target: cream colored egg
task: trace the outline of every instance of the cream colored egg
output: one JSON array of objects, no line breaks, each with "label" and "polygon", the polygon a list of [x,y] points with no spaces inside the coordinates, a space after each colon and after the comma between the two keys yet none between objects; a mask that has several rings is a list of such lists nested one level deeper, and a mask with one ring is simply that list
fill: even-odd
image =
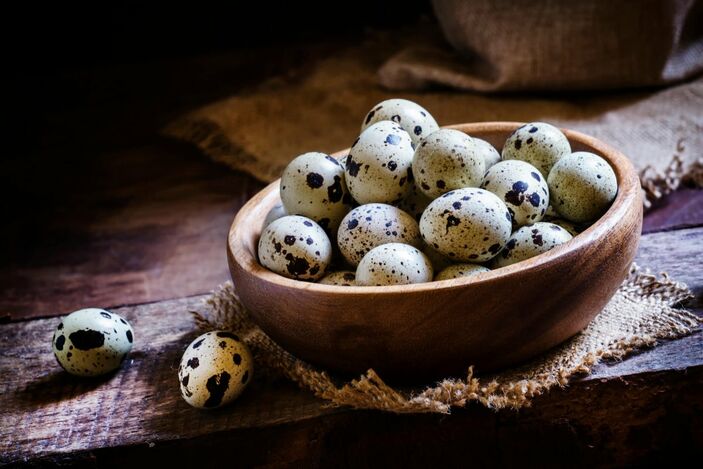
[{"label": "cream colored egg", "polygon": [[52,344],[54,354],[58,362],[68,373],[79,376],[97,376],[105,374],[119,368],[132,348],[134,338],[132,326],[123,318],[117,314],[100,308],[87,308],[73,312],[62,319],[54,333]]},{"label": "cream colored egg", "polygon": [[275,220],[264,229],[259,240],[258,249],[259,260],[263,266],[283,276],[300,280],[317,280],[324,275],[332,259],[332,246],[328,237],[323,229],[310,219],[302,216],[289,215]]},{"label": "cream colored egg", "polygon": [[282,175],[280,185],[280,194],[281,200],[287,214],[304,216],[313,220],[329,233],[335,233],[342,219],[351,208],[352,200],[346,186],[344,166],[335,158],[327,154],[316,152],[310,152],[301,155],[292,160],[285,169]]},{"label": "cream colored egg", "polygon": [[487,170],[495,164],[501,161],[501,156],[497,149],[487,141],[474,137],[472,137],[475,145],[479,153],[484,159],[485,166],[485,170]]},{"label": "cream colored egg", "polygon": [[576,152],[561,159],[554,167],[548,178],[552,204],[561,217],[573,222],[581,223],[595,220],[605,213],[612,203],[617,193],[617,181],[614,171],[604,159],[597,155],[587,152]]},{"label": "cream colored egg", "polygon": [[435,281],[439,281],[473,276],[479,273],[491,271],[490,269],[484,266],[470,263],[461,263],[459,264],[454,264],[447,267],[440,271],[435,277]]},{"label": "cream colored egg", "polygon": [[420,231],[425,242],[444,255],[455,261],[472,262],[481,262],[491,259],[502,249],[511,234],[512,218],[505,204],[495,195],[483,189],[475,188],[466,188],[449,192],[434,200],[423,213],[420,223]]},{"label": "cream colored egg", "polygon": [[480,149],[467,134],[453,129],[440,129],[426,136],[415,150],[412,166],[415,183],[427,197],[433,199],[451,190],[468,187],[478,187],[485,172],[485,159]]},{"label": "cream colored egg", "polygon": [[415,183],[412,183],[412,187],[408,194],[399,202],[395,205],[399,208],[412,216],[418,223],[423,212],[432,200],[432,199],[428,197],[419,189]]},{"label": "cream colored egg", "polygon": [[533,257],[548,251],[559,245],[564,243],[572,239],[572,235],[568,233],[565,229],[555,224],[546,222],[541,222],[531,225],[522,227],[512,234],[505,247],[495,259],[493,264],[496,268],[510,265]]},{"label": "cream colored egg", "polygon": [[513,218],[514,226],[522,226],[534,223],[542,219],[549,204],[549,192],[547,181],[536,168],[528,163],[517,160],[508,160],[497,163],[486,172],[481,187],[497,195],[506,205]]},{"label": "cream colored egg", "polygon": [[449,266],[453,264],[452,260],[440,253],[431,246],[427,244],[425,244],[422,251],[427,257],[430,261],[432,265],[435,272],[439,272]]},{"label": "cream colored egg", "polygon": [[286,210],[282,203],[278,203],[273,206],[269,211],[266,216],[262,225],[262,230],[268,226],[272,222],[284,216],[289,215]]},{"label": "cream colored egg", "polygon": [[397,123],[409,134],[415,147],[421,139],[440,128],[428,111],[418,104],[408,100],[402,99],[390,99],[379,103],[368,112],[361,127],[362,132],[371,125],[380,121],[388,120]]},{"label": "cream colored egg", "polygon": [[510,160],[515,159],[527,162],[536,167],[546,179],[551,169],[559,159],[571,153],[571,149],[568,139],[556,126],[541,122],[534,122],[523,125],[511,134],[506,141],[502,151],[502,160]]},{"label": "cream colored egg", "polygon": [[380,121],[366,128],[352,146],[347,159],[345,173],[347,187],[354,200],[361,204],[372,203],[391,203],[399,201],[407,195],[411,189],[412,176],[411,167],[414,152],[410,136],[399,125],[389,121]]},{"label": "cream colored egg", "polygon": [[410,245],[398,243],[390,243],[376,247],[368,252],[362,259],[357,267],[356,276],[357,285],[366,286],[398,285],[428,282],[432,281],[433,271],[430,261],[420,250]]},{"label": "cream colored egg", "polygon": [[422,242],[418,225],[414,218],[396,207],[385,204],[366,204],[353,209],[342,221],[337,234],[337,244],[342,255],[351,265],[356,266],[366,253],[377,246],[388,243],[402,243],[420,247]]},{"label": "cream colored egg", "polygon": [[327,285],[344,286],[352,286],[356,285],[355,278],[355,272],[349,271],[336,271],[328,274],[319,280],[318,283]]},{"label": "cream colored egg", "polygon": [[178,377],[182,396],[187,403],[194,407],[208,409],[220,407],[236,399],[244,390],[252,379],[253,371],[253,359],[248,347],[239,337],[229,331],[213,331],[200,336],[189,345],[182,357],[178,372]]}]

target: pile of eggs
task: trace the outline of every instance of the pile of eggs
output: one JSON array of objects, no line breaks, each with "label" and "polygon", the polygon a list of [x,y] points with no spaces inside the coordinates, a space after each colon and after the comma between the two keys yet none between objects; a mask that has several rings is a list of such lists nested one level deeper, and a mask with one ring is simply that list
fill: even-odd
[{"label": "pile of eggs", "polygon": [[558,128],[538,121],[521,126],[507,138],[501,153],[488,142],[453,129],[441,129],[427,110],[412,101],[391,99],[372,107],[346,157],[338,158],[316,151],[297,156],[285,169],[280,180],[280,203],[267,214],[258,246],[259,262],[269,270],[293,279],[342,286],[374,286],[408,284],[465,277],[510,265],[538,255],[570,240],[608,210],[617,193],[616,175],[608,163],[595,153],[572,151],[568,140]]}]

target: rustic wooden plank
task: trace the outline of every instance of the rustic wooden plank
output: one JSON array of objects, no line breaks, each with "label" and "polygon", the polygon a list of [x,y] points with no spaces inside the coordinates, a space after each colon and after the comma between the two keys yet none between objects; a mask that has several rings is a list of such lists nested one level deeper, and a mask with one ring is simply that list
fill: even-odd
[{"label": "rustic wooden plank", "polygon": [[[303,444],[311,438],[330,438],[339,447],[349,434],[345,428],[354,428],[363,433],[364,426],[382,423],[394,437],[380,441],[400,442],[416,430],[427,437],[432,435],[430,428],[438,422],[450,421],[449,428],[474,428],[475,417],[487,427],[506,426],[505,433],[493,434],[484,443],[497,444],[518,428],[534,429],[541,425],[553,426],[549,419],[575,419],[578,412],[572,412],[574,393],[594,407],[599,404],[590,394],[609,396],[608,407],[599,412],[600,425],[610,426],[606,415],[616,415],[621,407],[632,410],[627,401],[648,388],[647,397],[637,402],[648,412],[652,405],[667,405],[683,416],[702,406],[700,392],[691,396],[691,386],[698,386],[703,366],[703,341],[701,333],[663,346],[619,363],[599,366],[593,376],[571,385],[568,391],[554,391],[535,404],[535,411],[521,411],[519,417],[494,416],[474,407],[458,420],[430,417],[378,417],[378,413],[360,413],[325,408],[322,402],[284,381],[269,382],[257,379],[237,403],[213,413],[193,410],[181,399],[176,381],[176,368],[183,350],[195,335],[188,311],[197,306],[203,297],[198,296],[117,309],[134,324],[136,340],[133,353],[121,371],[105,379],[77,381],[59,370],[50,351],[50,341],[57,319],[41,319],[0,325],[0,393],[4,398],[0,413],[0,453],[4,462],[39,458],[51,463],[102,454],[120,459],[130,454],[163,456],[162,450],[150,452],[149,442],[169,453],[178,449],[211,448],[209,441],[224,441],[230,438],[243,448],[262,443],[267,438],[257,431],[272,428],[280,446],[265,455],[253,455],[251,461],[265,463],[284,457],[287,442],[297,448],[295,455],[303,461],[314,456],[331,457],[317,442]],[[667,247],[666,259],[648,254],[640,257],[640,262],[657,270],[674,267],[693,252],[691,246],[702,246],[703,228],[647,235],[642,239],[642,250],[654,253],[663,241]],[[703,284],[703,271],[698,268],[680,272],[682,278],[698,291]],[[364,454],[375,454],[382,449],[356,434],[354,442]],[[595,417],[589,421],[585,403],[580,416],[597,435],[596,443],[610,445],[593,425],[597,423]],[[468,438],[465,432],[457,440],[450,438],[444,442],[460,455],[458,440]],[[671,387],[672,399],[685,398],[689,401],[657,400],[656,395],[666,394]],[[636,434],[637,419],[631,418],[623,424]],[[692,423],[686,421],[687,438],[692,438]],[[658,411],[653,419],[670,419]],[[563,425],[555,425],[554,432],[564,431]],[[621,383],[639,383],[622,389]],[[412,425],[403,430],[399,421]],[[336,417],[340,412],[351,417]]]},{"label": "rustic wooden plank", "polygon": [[643,223],[643,233],[651,233],[659,231],[665,231],[684,228],[689,228],[703,225],[703,190],[690,188],[681,188],[660,201],[655,203],[654,207],[646,213]]},{"label": "rustic wooden plank", "polygon": [[25,318],[61,314],[87,305],[106,306],[141,303],[204,293],[229,278],[224,245],[231,220],[239,208],[262,185],[249,177],[212,162],[187,145],[162,142],[148,146],[99,156],[96,166],[77,169],[64,184],[73,188],[52,196],[53,187],[39,188],[37,197],[55,201],[55,206],[47,205],[9,222],[0,235],[1,256],[8,260],[0,266],[0,314],[16,318]]}]

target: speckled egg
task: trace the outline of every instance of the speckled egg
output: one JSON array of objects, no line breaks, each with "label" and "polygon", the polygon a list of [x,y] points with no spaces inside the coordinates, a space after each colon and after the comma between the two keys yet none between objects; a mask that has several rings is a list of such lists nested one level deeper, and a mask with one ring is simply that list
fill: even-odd
[{"label": "speckled egg", "polygon": [[243,391],[251,380],[253,373],[253,358],[247,346],[237,335],[227,331],[212,331],[200,336],[191,343],[183,354],[178,372],[178,377],[182,396],[187,403],[194,407],[208,409],[220,407],[236,399]]},{"label": "speckled egg", "polygon": [[329,233],[335,233],[342,219],[351,208],[352,200],[346,186],[344,166],[335,158],[327,154],[316,152],[310,152],[301,155],[292,160],[285,169],[282,175],[280,185],[280,198],[288,214],[305,216],[315,221]]},{"label": "speckled egg", "polygon": [[377,122],[386,120],[394,122],[400,125],[410,136],[415,147],[421,139],[440,128],[428,111],[421,106],[411,101],[403,99],[390,99],[379,103],[370,110],[366,116],[361,128],[362,131]]},{"label": "speckled egg", "polygon": [[539,222],[532,225],[522,227],[512,234],[505,247],[493,261],[495,267],[504,267],[538,255],[548,251],[556,246],[564,243],[572,239],[572,235],[556,224],[545,222]]},{"label": "speckled egg", "polygon": [[484,159],[485,166],[485,170],[487,170],[501,160],[501,155],[498,151],[493,145],[486,141],[475,137],[472,137],[474,144],[477,149],[479,153]]},{"label": "speckled egg", "polygon": [[536,168],[528,163],[517,160],[500,161],[490,168],[485,175],[481,187],[497,195],[506,205],[513,218],[514,226],[521,226],[533,223],[541,220],[545,214],[549,203],[549,192],[547,181]]},{"label": "speckled egg", "polygon": [[467,188],[451,191],[436,199],[429,205],[423,214],[420,223],[420,231],[424,240],[439,252],[453,260],[468,262],[481,262],[491,259],[502,249],[511,234],[512,218],[505,204],[494,194],[480,188]]},{"label": "speckled egg", "polygon": [[288,215],[286,210],[282,203],[278,203],[273,206],[269,211],[266,216],[262,225],[262,231],[266,227],[272,222],[284,216]]},{"label": "speckled egg", "polygon": [[439,281],[473,276],[479,273],[491,271],[490,269],[484,266],[470,263],[461,263],[459,264],[454,264],[447,267],[440,271],[435,277],[435,281]]},{"label": "speckled egg", "polygon": [[412,176],[411,166],[414,152],[409,135],[399,125],[389,121],[380,121],[367,128],[353,144],[347,157],[345,173],[347,186],[354,199],[361,204],[377,202],[382,203],[391,203],[399,201],[408,194],[411,188]]},{"label": "speckled egg", "polygon": [[263,266],[281,275],[298,280],[317,280],[324,275],[332,259],[332,245],[324,230],[312,220],[301,216],[290,215],[275,220],[264,229],[259,240],[258,249],[259,260]]},{"label": "speckled egg", "polygon": [[344,286],[352,286],[356,285],[355,278],[355,272],[349,271],[336,271],[328,274],[319,280],[318,283],[327,285]]},{"label": "speckled egg", "polygon": [[357,285],[366,286],[398,285],[429,282],[433,280],[433,269],[429,260],[421,251],[410,245],[398,243],[390,243],[376,247],[368,252],[362,259],[357,268],[356,275]]},{"label": "speckled egg", "polygon": [[542,176],[546,179],[554,164],[561,158],[571,153],[571,147],[565,135],[555,126],[540,122],[533,122],[521,126],[508,137],[503,148],[502,155],[503,160],[510,160],[515,159],[524,161],[534,166],[541,172]]},{"label": "speckled egg", "polygon": [[617,180],[614,172],[608,163],[600,156],[587,152],[575,152],[559,160],[550,173],[548,178],[548,182],[554,209],[565,219],[579,223],[595,220],[605,213],[612,203],[617,193]]},{"label": "speckled egg", "polygon": [[339,249],[344,258],[353,266],[357,266],[360,260],[372,249],[380,245],[388,243],[402,243],[411,245],[419,248],[422,244],[418,223],[408,214],[396,207],[385,204],[367,204],[358,207],[349,212],[340,225],[337,236],[337,241]]},{"label": "speckled egg", "polygon": [[74,312],[63,318],[57,327],[53,337],[53,351],[59,364],[70,374],[81,376],[99,376],[110,372],[120,367],[132,347],[134,338],[132,327],[125,319],[118,315],[103,309],[95,308],[86,308]]},{"label": "speckled egg", "polygon": [[432,265],[435,272],[439,272],[449,266],[453,264],[452,260],[440,253],[431,246],[427,244],[425,244],[422,251],[427,257],[430,261]]},{"label": "speckled egg", "polygon": [[432,200],[432,199],[428,197],[419,189],[415,183],[412,183],[412,187],[408,194],[396,204],[397,207],[409,214],[410,214],[418,223],[423,212]]},{"label": "speckled egg", "polygon": [[586,224],[579,224],[572,222],[559,218],[549,217],[545,217],[544,221],[552,223],[557,225],[563,228],[573,236],[576,236],[585,230],[589,226]]},{"label": "speckled egg", "polygon": [[485,172],[485,160],[478,147],[467,134],[453,129],[440,129],[428,135],[417,147],[412,161],[412,169],[416,184],[425,195],[433,199],[451,190],[468,187],[478,187]]}]

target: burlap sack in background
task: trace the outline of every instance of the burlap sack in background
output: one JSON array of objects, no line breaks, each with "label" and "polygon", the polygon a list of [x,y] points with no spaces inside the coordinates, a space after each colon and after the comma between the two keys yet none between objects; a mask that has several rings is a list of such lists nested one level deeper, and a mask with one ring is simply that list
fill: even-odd
[{"label": "burlap sack in background", "polygon": [[653,86],[673,83],[690,78],[703,71],[703,0],[642,0],[634,1],[588,0],[572,1],[554,0],[432,0],[437,19],[447,40],[457,52],[437,42],[412,41],[405,50],[390,60],[381,70],[381,83],[392,89],[417,89],[439,84],[467,90],[489,91],[542,90],[546,91],[573,90],[602,90]]}]

